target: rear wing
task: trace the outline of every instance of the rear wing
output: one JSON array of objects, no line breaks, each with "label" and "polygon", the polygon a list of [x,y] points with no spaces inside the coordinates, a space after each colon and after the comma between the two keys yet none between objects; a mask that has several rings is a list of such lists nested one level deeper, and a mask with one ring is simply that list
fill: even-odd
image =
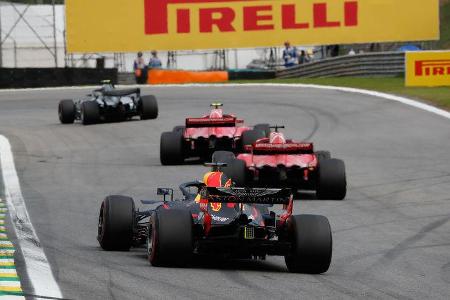
[{"label": "rear wing", "polygon": [[103,94],[105,96],[110,96],[121,97],[130,95],[135,94],[140,95],[140,88],[133,88],[129,89],[115,89],[107,91],[104,91]]},{"label": "rear wing", "polygon": [[214,119],[208,118],[187,118],[186,121],[186,128],[205,127],[232,127],[236,126],[237,123],[243,123],[243,121],[239,120],[235,117],[225,117],[221,118]]},{"label": "rear wing", "polygon": [[208,200],[209,202],[222,203],[235,203],[258,204],[282,204],[286,205],[290,203],[292,194],[291,189],[256,188],[247,188],[231,187],[227,188],[219,187],[203,187],[200,192],[201,197]]},{"label": "rear wing", "polygon": [[313,143],[290,143],[280,144],[260,143],[256,143],[252,145],[245,145],[245,151],[250,152],[252,151],[261,154],[272,154],[270,153],[278,154],[282,153],[283,154],[294,154],[313,153]]}]

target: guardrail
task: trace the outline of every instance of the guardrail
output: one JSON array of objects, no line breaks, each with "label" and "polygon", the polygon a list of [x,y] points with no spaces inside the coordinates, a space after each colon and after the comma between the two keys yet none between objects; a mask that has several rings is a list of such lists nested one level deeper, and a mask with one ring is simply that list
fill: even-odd
[{"label": "guardrail", "polygon": [[372,53],[342,56],[304,64],[283,70],[277,71],[276,76],[278,78],[311,77],[329,77],[352,76],[399,76],[404,74],[405,58],[405,54],[402,52],[384,52],[380,53]]}]

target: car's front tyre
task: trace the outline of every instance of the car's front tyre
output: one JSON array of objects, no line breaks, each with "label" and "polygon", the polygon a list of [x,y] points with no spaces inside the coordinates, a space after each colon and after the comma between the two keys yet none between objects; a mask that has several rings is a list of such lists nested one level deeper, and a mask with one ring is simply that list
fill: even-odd
[{"label": "car's front tyre", "polygon": [[73,100],[69,99],[64,99],[59,102],[58,109],[58,113],[59,119],[62,124],[67,124],[74,123],[76,109]]}]

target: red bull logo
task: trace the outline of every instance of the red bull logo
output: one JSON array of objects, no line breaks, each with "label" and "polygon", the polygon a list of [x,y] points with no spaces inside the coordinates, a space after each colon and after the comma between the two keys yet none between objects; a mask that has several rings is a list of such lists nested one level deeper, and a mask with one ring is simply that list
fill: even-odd
[{"label": "red bull logo", "polygon": [[210,203],[211,209],[216,212],[220,211],[222,206],[222,203]]}]

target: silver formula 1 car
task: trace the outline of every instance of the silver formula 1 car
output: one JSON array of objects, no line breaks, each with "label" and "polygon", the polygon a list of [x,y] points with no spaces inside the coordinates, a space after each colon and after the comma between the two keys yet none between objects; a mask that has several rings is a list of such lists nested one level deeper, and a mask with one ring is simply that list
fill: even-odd
[{"label": "silver formula 1 car", "polygon": [[119,121],[128,120],[135,116],[139,116],[141,120],[154,119],[158,117],[158,106],[155,96],[151,95],[141,95],[140,88],[124,89],[116,89],[114,85],[109,81],[103,81],[102,86],[98,89],[93,90],[90,94],[80,99],[75,100],[69,99],[61,100],[58,107],[58,113],[60,122],[64,124],[72,123],[76,120],[79,120],[85,125],[108,121]]}]

